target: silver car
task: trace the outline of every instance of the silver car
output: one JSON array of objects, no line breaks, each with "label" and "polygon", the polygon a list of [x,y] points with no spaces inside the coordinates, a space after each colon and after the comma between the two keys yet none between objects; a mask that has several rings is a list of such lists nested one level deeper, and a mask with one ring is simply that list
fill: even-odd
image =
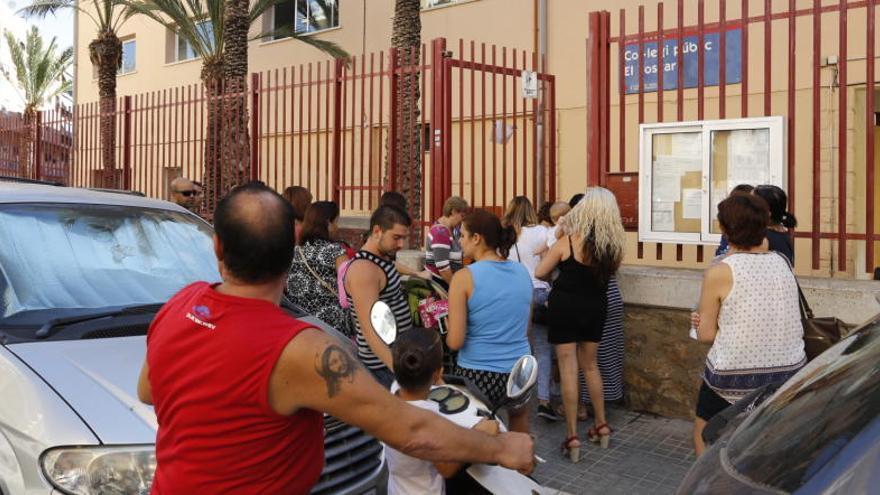
[{"label": "silver car", "polygon": [[[0,180],[0,495],[64,493],[77,495],[148,494],[156,466],[154,446],[157,424],[153,409],[137,400],[136,383],[145,354],[145,331],[156,312],[168,298],[185,285],[198,280],[219,281],[218,267],[213,254],[211,226],[177,205],[132,195]],[[313,493],[367,494],[384,491],[384,460],[380,443],[357,429],[325,416],[326,467]],[[332,333],[322,322],[310,320]]]}]

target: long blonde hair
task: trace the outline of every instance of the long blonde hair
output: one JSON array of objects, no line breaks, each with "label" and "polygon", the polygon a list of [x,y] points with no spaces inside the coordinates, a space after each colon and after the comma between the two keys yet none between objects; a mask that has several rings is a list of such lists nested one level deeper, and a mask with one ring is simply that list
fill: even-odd
[{"label": "long blonde hair", "polygon": [[516,196],[511,201],[508,206],[503,219],[503,225],[513,227],[518,233],[523,227],[536,225],[538,222],[537,212],[529,199],[524,196]]},{"label": "long blonde hair", "polygon": [[568,233],[581,235],[584,239],[584,258],[589,260],[600,280],[606,284],[619,268],[624,255],[625,233],[616,199],[610,191],[601,187],[590,187],[585,192],[583,199],[565,216]]}]

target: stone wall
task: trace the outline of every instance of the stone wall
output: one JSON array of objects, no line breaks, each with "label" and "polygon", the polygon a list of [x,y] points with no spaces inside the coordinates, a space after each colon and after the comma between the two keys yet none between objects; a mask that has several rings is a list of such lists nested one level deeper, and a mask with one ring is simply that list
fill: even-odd
[{"label": "stone wall", "polygon": [[700,375],[709,347],[688,337],[690,311],[650,307],[627,303],[624,313],[625,351],[624,377],[628,404],[632,410],[646,411],[666,417],[693,419],[700,380]]}]

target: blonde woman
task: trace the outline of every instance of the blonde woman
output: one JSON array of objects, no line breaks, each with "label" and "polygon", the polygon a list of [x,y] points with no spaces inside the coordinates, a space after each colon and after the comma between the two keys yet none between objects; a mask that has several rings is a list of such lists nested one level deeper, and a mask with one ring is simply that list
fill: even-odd
[{"label": "blonde woman", "polygon": [[614,194],[603,188],[588,188],[584,197],[565,218],[566,233],[548,252],[536,270],[536,277],[547,280],[558,266],[559,272],[549,297],[549,342],[555,346],[559,365],[565,416],[568,432],[561,449],[575,462],[579,461],[581,445],[577,433],[578,383],[578,366],[583,370],[594,409],[595,425],[588,432],[588,440],[600,443],[603,448],[607,448],[612,430],[606,421],[602,378],[597,363],[597,350],[602,337],[608,309],[607,291],[609,283],[618,270],[623,256],[624,231]]}]

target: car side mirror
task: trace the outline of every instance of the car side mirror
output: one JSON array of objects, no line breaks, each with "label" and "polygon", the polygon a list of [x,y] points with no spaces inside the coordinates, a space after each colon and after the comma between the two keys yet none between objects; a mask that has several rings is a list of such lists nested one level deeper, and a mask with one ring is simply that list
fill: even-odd
[{"label": "car side mirror", "polygon": [[381,301],[376,301],[372,306],[370,312],[370,321],[376,333],[383,342],[389,346],[396,340],[398,331],[395,317],[389,305]]}]

